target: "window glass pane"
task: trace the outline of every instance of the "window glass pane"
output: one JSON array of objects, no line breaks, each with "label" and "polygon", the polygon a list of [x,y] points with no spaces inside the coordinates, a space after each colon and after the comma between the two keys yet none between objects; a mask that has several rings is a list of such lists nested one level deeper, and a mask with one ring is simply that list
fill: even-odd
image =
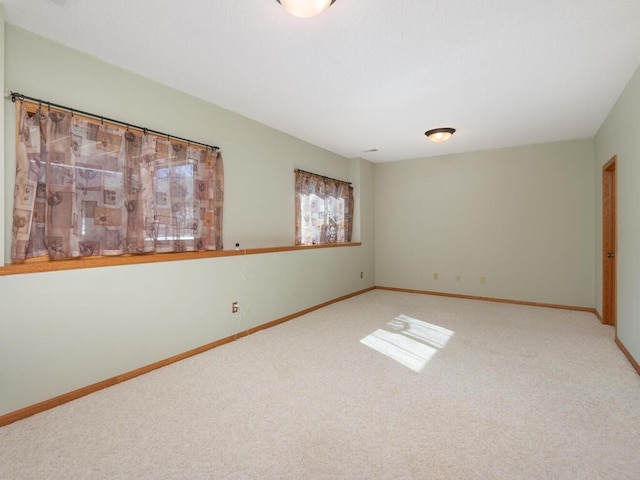
[{"label": "window glass pane", "polygon": [[352,190],[348,183],[330,179],[306,172],[296,171],[296,243],[306,245],[330,243],[349,242],[351,238],[351,221],[353,213],[349,207],[352,203]]}]

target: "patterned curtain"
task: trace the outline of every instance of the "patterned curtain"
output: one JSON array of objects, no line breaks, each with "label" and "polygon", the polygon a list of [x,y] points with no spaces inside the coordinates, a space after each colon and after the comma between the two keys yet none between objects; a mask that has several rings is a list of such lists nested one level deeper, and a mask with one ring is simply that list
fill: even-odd
[{"label": "patterned curtain", "polygon": [[348,183],[302,171],[296,169],[295,174],[296,185],[295,190],[296,203],[295,208],[296,224],[295,237],[296,245],[306,245],[351,242],[354,203],[353,194],[353,187]]},{"label": "patterned curtain", "polygon": [[138,254],[152,252],[177,252],[222,249],[223,165],[221,153],[206,147],[187,145],[146,133],[139,132],[66,113],[40,109],[32,116],[22,104],[18,107],[18,133],[11,259],[16,260],[46,255],[53,259],[71,258],[98,255]]}]

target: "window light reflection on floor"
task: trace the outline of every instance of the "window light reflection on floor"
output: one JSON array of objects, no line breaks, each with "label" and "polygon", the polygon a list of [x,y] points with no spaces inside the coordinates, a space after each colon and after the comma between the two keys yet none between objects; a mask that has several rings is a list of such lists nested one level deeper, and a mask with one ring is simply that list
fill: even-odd
[{"label": "window light reflection on floor", "polygon": [[383,329],[379,329],[364,338],[360,342],[394,360],[416,372],[420,372],[438,350],[444,348],[449,340],[455,334],[451,330],[404,315],[399,315]]}]

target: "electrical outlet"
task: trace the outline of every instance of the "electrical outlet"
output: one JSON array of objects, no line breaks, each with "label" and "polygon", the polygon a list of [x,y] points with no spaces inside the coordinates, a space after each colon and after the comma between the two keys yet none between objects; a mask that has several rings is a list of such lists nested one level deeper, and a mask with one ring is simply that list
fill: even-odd
[{"label": "electrical outlet", "polygon": [[438,280],[439,279],[439,275],[436,271],[433,275],[433,279],[436,280]]},{"label": "electrical outlet", "polygon": [[361,280],[363,277],[363,273],[361,270],[360,275]]},{"label": "electrical outlet", "polygon": [[486,278],[485,276],[481,276],[480,278],[480,282],[481,284],[485,284],[486,282]]},{"label": "electrical outlet", "polygon": [[238,302],[233,302],[232,305],[232,313],[237,313],[239,311],[239,307]]}]

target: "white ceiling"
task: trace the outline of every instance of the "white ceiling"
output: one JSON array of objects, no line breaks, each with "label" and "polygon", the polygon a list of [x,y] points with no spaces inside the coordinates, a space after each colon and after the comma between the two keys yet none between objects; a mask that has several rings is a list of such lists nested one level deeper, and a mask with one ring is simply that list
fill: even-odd
[{"label": "white ceiling", "polygon": [[[339,0],[324,14],[307,20],[288,15],[275,0],[3,0],[8,22],[203,99],[344,156],[388,161],[593,136],[640,62],[640,0]],[[426,140],[424,130],[448,125],[459,130],[449,142],[437,145]],[[375,148],[377,153],[362,153]],[[20,86],[6,85],[19,91]]]}]

